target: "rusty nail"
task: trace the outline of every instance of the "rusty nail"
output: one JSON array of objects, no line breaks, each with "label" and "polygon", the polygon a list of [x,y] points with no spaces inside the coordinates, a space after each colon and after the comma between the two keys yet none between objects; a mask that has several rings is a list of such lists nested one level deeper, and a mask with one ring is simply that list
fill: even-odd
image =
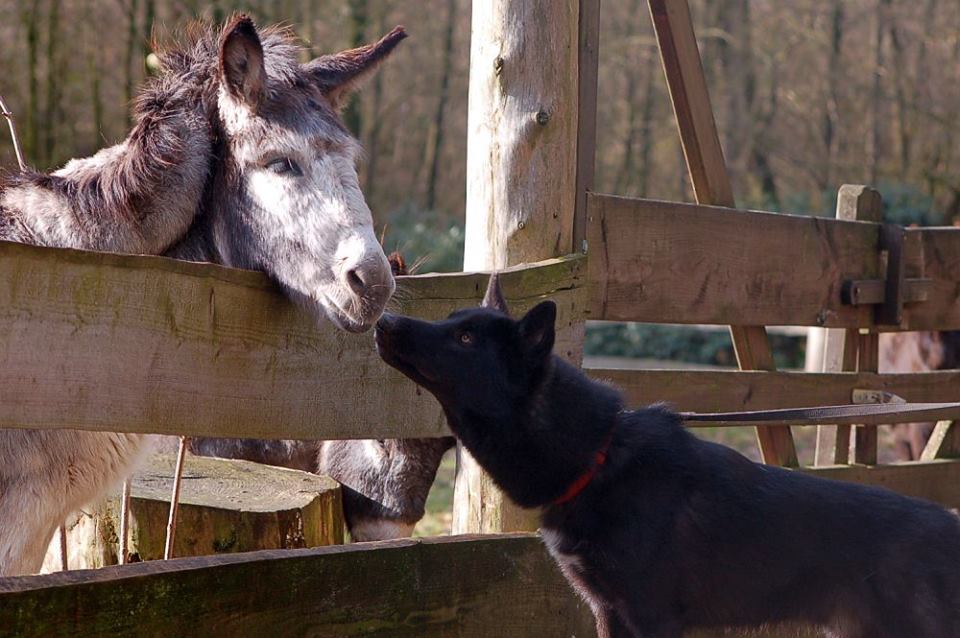
[{"label": "rusty nail", "polygon": [[525,228],[525,224],[523,221],[519,221],[521,222],[518,222],[518,229],[522,230],[523,229]]},{"label": "rusty nail", "polygon": [[501,56],[497,56],[494,61],[494,70],[496,75],[499,75],[502,71],[504,65],[504,61]]},{"label": "rusty nail", "polygon": [[539,110],[536,114],[535,119],[537,123],[542,126],[546,125],[549,121],[551,117],[549,113],[544,110]]}]

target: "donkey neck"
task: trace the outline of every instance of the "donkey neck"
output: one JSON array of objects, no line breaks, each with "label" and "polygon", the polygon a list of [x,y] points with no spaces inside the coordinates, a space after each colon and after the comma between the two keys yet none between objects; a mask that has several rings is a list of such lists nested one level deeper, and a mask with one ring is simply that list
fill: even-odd
[{"label": "donkey neck", "polygon": [[187,232],[196,214],[210,171],[213,134],[208,99],[203,98],[208,81],[198,76],[172,78],[165,76],[156,80],[143,91],[136,107],[136,125],[123,142],[100,151],[91,157],[71,160],[62,168],[50,174],[30,172],[12,177],[0,186],[0,214],[12,222],[0,225],[4,238],[45,245],[127,253],[160,254]]}]

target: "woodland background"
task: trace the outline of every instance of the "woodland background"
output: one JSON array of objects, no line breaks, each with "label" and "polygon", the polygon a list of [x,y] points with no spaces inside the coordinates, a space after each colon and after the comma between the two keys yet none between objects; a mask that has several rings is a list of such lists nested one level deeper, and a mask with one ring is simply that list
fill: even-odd
[{"label": "woodland background", "polygon": [[[366,149],[361,181],[388,249],[401,248],[410,261],[425,256],[424,270],[460,270],[462,252],[471,0],[288,0],[252,2],[152,0],[0,0],[0,92],[15,112],[29,162],[44,170],[121,140],[129,126],[128,103],[147,74],[152,41],[196,18],[221,21],[234,10],[248,11],[262,24],[285,22],[293,27],[313,55],[371,42],[396,24],[405,24],[411,36],[347,110],[344,118]],[[960,217],[960,129],[960,12],[955,0],[690,0],[708,81],[739,205],[770,210],[831,216],[837,187],[846,182],[872,184],[884,192],[888,218],[904,223],[947,224]],[[608,192],[690,202],[692,198],[645,0],[606,0],[602,3],[596,189]],[[588,335],[588,352],[677,358],[721,364],[733,362],[726,334],[681,338],[672,333],[651,340],[650,329],[608,327]],[[16,167],[6,131],[0,137],[0,167]]]}]

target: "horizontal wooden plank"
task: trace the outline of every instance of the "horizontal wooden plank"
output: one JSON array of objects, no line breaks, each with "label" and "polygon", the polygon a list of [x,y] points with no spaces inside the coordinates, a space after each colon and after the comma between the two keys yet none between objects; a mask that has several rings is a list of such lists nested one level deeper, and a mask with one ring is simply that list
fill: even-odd
[{"label": "horizontal wooden plank", "polygon": [[913,403],[927,403],[960,401],[960,371],[945,371],[901,374],[847,373],[766,372],[723,370],[633,370],[589,368],[585,371],[592,377],[613,383],[625,393],[627,404],[634,407],[657,402],[667,402],[680,411],[701,412],[724,412],[850,404],[854,388],[889,392]]},{"label": "horizontal wooden plank", "polygon": [[[0,427],[55,428],[261,438],[386,438],[446,435],[445,422],[436,401],[378,359],[371,334],[352,335],[315,320],[289,302],[264,275],[205,264],[194,264],[157,257],[129,256],[43,248],[0,241]],[[582,310],[585,305],[585,257],[574,256],[506,270],[500,280],[508,300],[519,313],[547,296],[558,302],[558,353],[575,352],[574,341],[582,336]],[[400,277],[392,310],[430,319],[442,317],[454,309],[479,303],[486,286],[486,273]]]},{"label": "horizontal wooden plank", "polygon": [[521,637],[594,635],[592,616],[561,576],[538,536],[517,534],[498,537],[450,537],[438,539],[393,541],[303,550],[272,550],[242,554],[141,563],[127,566],[26,577],[0,579],[0,626],[9,635],[61,636],[94,635],[269,635],[335,637],[482,637],[494,635]]},{"label": "horizontal wooden plank", "polygon": [[[879,224],[590,194],[588,198],[588,231],[590,292],[589,318],[660,323],[791,325],[849,328],[876,327],[873,306],[843,304],[844,282],[864,283],[861,302],[882,300],[884,286],[879,251]],[[937,330],[960,329],[960,227],[906,229],[903,245],[905,287],[903,320],[899,326],[878,326],[882,330]]]},{"label": "horizontal wooden plank", "polygon": [[921,303],[905,304],[902,327],[906,330],[960,330],[960,228],[949,227],[945,228],[907,228],[904,243],[906,255],[907,277],[916,276],[920,273],[927,280],[925,284],[927,299]]},{"label": "horizontal wooden plank", "polygon": [[883,487],[905,495],[932,501],[948,508],[960,508],[960,460],[932,460],[873,466],[857,465],[830,466],[811,468],[804,468],[800,471],[826,478]]},{"label": "horizontal wooden plank", "polygon": [[590,194],[588,202],[588,231],[590,291],[589,316],[593,319],[671,323],[695,323],[741,325],[805,325],[839,327],[871,325],[872,308],[843,305],[841,295],[844,279],[879,279],[878,224],[737,210],[724,208]]}]

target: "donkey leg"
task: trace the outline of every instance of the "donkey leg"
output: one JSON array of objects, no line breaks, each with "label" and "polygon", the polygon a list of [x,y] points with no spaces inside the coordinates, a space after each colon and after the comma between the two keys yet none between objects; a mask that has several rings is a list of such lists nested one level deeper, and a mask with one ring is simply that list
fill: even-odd
[{"label": "donkey leg", "polygon": [[0,577],[35,574],[39,572],[49,545],[57,528],[62,521],[62,517],[58,518],[59,508],[51,508],[41,499],[36,500],[28,498],[31,493],[27,485],[15,484],[4,490],[0,500]]},{"label": "donkey leg", "polygon": [[70,512],[98,499],[132,473],[138,461],[151,446],[147,444],[150,438],[142,435],[70,431],[0,430],[0,458],[7,462],[0,469],[0,576],[35,573],[40,567],[54,532]]}]

